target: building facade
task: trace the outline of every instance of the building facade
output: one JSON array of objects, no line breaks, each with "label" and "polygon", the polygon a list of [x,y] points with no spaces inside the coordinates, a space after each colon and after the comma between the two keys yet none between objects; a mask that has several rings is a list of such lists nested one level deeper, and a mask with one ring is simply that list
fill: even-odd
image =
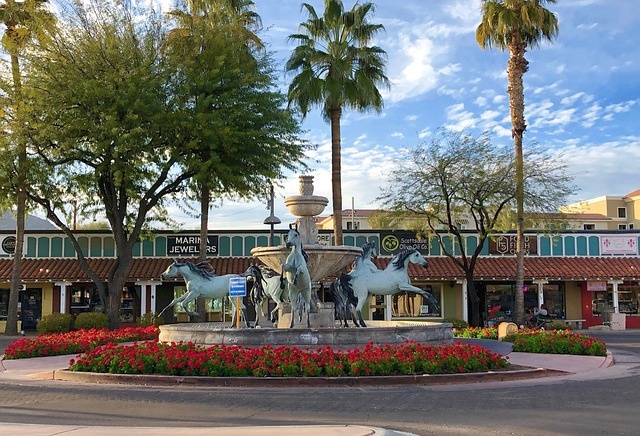
[{"label": "building facade", "polygon": [[[552,235],[545,233],[527,233],[525,265],[525,307],[546,304],[553,319],[584,320],[583,326],[588,327],[610,322],[612,314],[623,316],[625,328],[640,328],[640,257],[638,251],[640,232],[633,230],[579,230]],[[408,273],[413,284],[430,292],[439,302],[439,308],[431,307],[419,296],[403,293],[385,297],[372,297],[364,312],[367,319],[440,320],[447,318],[468,319],[469,307],[465,274],[455,261],[444,254],[434,239],[419,239],[410,231],[348,230],[344,232],[344,245],[359,246],[372,240],[380,252],[375,262],[379,269],[386,267],[395,252],[403,248],[416,248],[430,261],[427,268],[410,265]],[[35,329],[38,319],[55,312],[74,314],[101,309],[95,286],[81,269],[69,240],[61,231],[28,231],[25,237],[25,256],[21,270],[22,288],[19,309],[22,330]],[[123,290],[120,323],[135,323],[145,314],[159,312],[186,288],[181,280],[163,281],[159,277],[173,259],[194,260],[198,255],[199,236],[197,231],[181,232],[159,231],[154,236],[139,242],[134,249],[134,261],[127,284]],[[514,310],[515,280],[515,233],[494,235],[483,247],[474,275],[485,323],[510,319]],[[251,256],[251,248],[269,245],[269,231],[219,231],[208,235],[208,258],[216,274],[243,273],[254,260]],[[77,237],[93,271],[105,280],[117,253],[112,235],[102,231],[77,232]],[[5,330],[12,262],[11,249],[16,240],[12,232],[0,232],[0,331]],[[225,320],[229,308],[222,302],[210,302],[207,307],[207,320]],[[320,300],[331,300],[327,289],[336,276],[329,276],[316,285]],[[181,322],[189,319],[179,306],[166,315],[165,322]],[[478,246],[478,236],[472,231],[466,231],[465,243],[469,253]],[[332,231],[319,230],[319,243],[332,245]],[[276,230],[275,244],[279,246],[285,233]],[[444,243],[453,248],[453,239],[443,233]]]}]

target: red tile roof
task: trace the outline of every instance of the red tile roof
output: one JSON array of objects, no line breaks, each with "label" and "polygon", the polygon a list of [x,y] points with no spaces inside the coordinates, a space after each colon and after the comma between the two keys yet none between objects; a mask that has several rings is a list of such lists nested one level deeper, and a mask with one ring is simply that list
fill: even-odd
[{"label": "red tile roof", "polygon": [[[526,257],[525,262],[525,279],[599,280],[612,279],[640,280],[640,257]],[[81,269],[76,259],[26,259],[21,263],[21,281],[89,281],[88,277]],[[449,257],[428,257],[429,265],[426,269],[410,263],[408,272],[411,279],[438,280],[454,280],[464,278],[463,270]],[[515,280],[516,261],[514,257],[495,257],[483,257],[478,259],[474,275],[478,281],[505,280]],[[172,259],[162,258],[134,258],[129,276],[131,280],[146,280],[159,279],[160,274],[170,265]],[[217,274],[243,273],[254,259],[249,257],[213,257],[208,259]],[[109,269],[113,266],[115,259],[101,258],[88,260],[90,266],[102,279],[107,280]],[[0,259],[0,281],[11,281],[12,259]],[[379,268],[385,268],[391,258],[379,257],[374,261]],[[179,259],[183,261],[196,259]]]}]

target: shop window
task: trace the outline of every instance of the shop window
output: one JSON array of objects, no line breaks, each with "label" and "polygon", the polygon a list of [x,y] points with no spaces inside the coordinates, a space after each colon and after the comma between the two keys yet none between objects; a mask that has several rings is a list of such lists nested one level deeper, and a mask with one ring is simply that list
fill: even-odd
[{"label": "shop window", "polygon": [[413,317],[442,318],[442,285],[435,285],[419,286],[430,293],[438,303],[438,308],[432,306],[420,295],[410,292],[403,292],[397,293],[392,296],[392,317]]},{"label": "shop window", "polygon": [[70,307],[70,314],[76,315],[83,312],[98,311],[101,309],[98,293],[94,286],[75,286],[70,289],[71,296]]},{"label": "shop window", "polygon": [[618,304],[619,312],[631,315],[638,315],[638,307],[640,300],[640,288],[637,284],[631,285],[624,284],[626,285],[619,285],[618,290]]},{"label": "shop window", "polygon": [[0,289],[0,320],[6,320],[8,315],[8,310],[9,294],[10,290],[8,289]]}]

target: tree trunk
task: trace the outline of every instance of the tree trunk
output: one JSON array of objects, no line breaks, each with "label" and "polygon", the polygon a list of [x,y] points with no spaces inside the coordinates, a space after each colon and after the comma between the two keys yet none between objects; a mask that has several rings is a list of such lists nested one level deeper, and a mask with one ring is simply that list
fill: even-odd
[{"label": "tree trunk", "polygon": [[[17,325],[18,318],[17,315],[19,298],[20,274],[21,265],[23,254],[23,250],[25,230],[26,208],[26,165],[27,161],[26,146],[23,139],[18,136],[18,153],[17,184],[16,241],[12,267],[12,273],[8,305],[7,321],[5,329],[5,335],[10,336],[14,336],[18,334]],[[14,106],[17,114],[18,122],[20,122],[19,109],[21,105],[21,77],[19,59],[15,54],[10,55],[11,61],[12,78],[14,89]]]},{"label": "tree trunk", "polygon": [[516,217],[516,272],[514,322],[523,326],[525,319],[523,286],[524,288],[524,188],[523,135],[526,129],[524,113],[524,97],[523,76],[528,68],[528,61],[524,58],[526,44],[520,42],[519,35],[515,34],[509,47],[510,55],[507,66],[508,88],[512,126],[512,132],[515,148],[515,159]]},{"label": "tree trunk", "polygon": [[341,130],[340,132],[341,107],[331,109],[330,117],[331,131],[332,155],[332,199],[334,223],[334,243],[337,247],[343,245],[342,220],[342,203],[341,180]]},{"label": "tree trunk", "polygon": [[109,319],[109,329],[117,329],[119,325],[119,318],[122,301],[123,291],[132,266],[133,258],[131,254],[119,258],[113,270],[109,274],[107,285],[105,302],[106,308],[106,313]]},{"label": "tree trunk", "polygon": [[[203,182],[201,189],[201,206],[200,229],[200,238],[198,262],[207,261],[208,233],[208,213],[210,205],[210,194],[207,182]],[[206,321],[206,299],[203,297],[197,297],[196,302],[196,310],[202,317],[191,321]]]}]

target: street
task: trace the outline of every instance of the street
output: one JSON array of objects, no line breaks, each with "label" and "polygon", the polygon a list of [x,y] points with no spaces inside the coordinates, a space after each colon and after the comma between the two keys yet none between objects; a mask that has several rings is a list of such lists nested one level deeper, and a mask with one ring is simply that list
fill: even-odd
[{"label": "street", "polygon": [[455,385],[351,388],[347,387],[281,388],[246,388],[140,387],[117,385],[74,384],[67,382],[39,380],[0,384],[0,421],[7,422],[50,424],[219,427],[226,426],[317,424],[359,424],[376,426],[423,435],[458,435],[488,433],[501,435],[636,434],[640,421],[637,407],[640,390],[640,331],[586,332],[605,341],[616,357],[616,365],[599,371],[594,378],[551,377],[532,380]]}]

